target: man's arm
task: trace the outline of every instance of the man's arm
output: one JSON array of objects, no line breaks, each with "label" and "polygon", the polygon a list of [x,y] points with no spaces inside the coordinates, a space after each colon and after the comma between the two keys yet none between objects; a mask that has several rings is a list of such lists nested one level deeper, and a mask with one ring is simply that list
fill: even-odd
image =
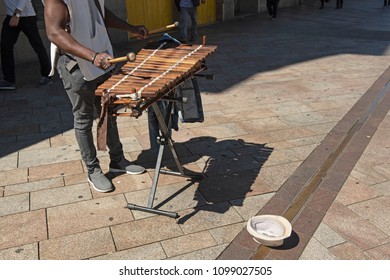
[{"label": "man's arm", "polygon": [[65,30],[67,26],[68,22],[68,10],[66,4],[61,0],[45,0],[44,16],[45,18],[46,32],[49,40],[57,46],[63,51],[86,60],[91,61],[95,53],[94,51],[84,46],[79,43]]},{"label": "man's arm", "polygon": [[21,12],[23,11],[26,5],[26,3],[27,1],[31,2],[31,0],[22,0],[18,0],[16,5],[16,9],[20,11]]},{"label": "man's arm", "polygon": [[9,26],[11,27],[15,27],[18,26],[19,22],[20,16],[26,5],[26,1],[28,0],[19,0],[16,5],[16,7],[14,11],[13,12],[13,16],[12,14],[11,18],[9,22]]},{"label": "man's arm", "polygon": [[142,25],[136,26],[129,24],[125,21],[119,18],[112,12],[109,9],[105,8],[105,22],[107,27],[115,28],[116,29],[124,30],[131,33],[136,36],[138,37],[136,38],[142,39],[146,38],[148,35],[148,30]]}]

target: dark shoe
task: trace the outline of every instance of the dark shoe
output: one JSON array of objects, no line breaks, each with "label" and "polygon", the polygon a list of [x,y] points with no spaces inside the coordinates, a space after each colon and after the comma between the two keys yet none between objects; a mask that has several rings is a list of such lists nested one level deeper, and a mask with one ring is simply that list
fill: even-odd
[{"label": "dark shoe", "polygon": [[88,174],[88,180],[89,182],[96,191],[105,193],[113,191],[115,189],[110,180],[105,176],[100,168],[94,168],[93,172]]},{"label": "dark shoe", "polygon": [[1,80],[0,83],[0,90],[14,90],[16,89],[16,85],[13,83],[11,83],[5,80]]},{"label": "dark shoe", "polygon": [[324,6],[322,6],[318,9],[324,9]]},{"label": "dark shoe", "polygon": [[41,77],[41,78],[38,83],[37,87],[41,87],[51,84],[52,82],[50,77]]},{"label": "dark shoe", "polygon": [[123,158],[120,162],[116,163],[115,162],[111,162],[109,166],[109,171],[112,172],[118,172],[125,173],[133,175],[137,175],[143,173],[145,170],[145,168],[141,166],[132,164],[127,160]]}]

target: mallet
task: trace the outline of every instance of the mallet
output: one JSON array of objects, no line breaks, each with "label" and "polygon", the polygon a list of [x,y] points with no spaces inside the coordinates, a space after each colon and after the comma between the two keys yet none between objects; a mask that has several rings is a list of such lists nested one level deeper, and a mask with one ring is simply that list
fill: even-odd
[{"label": "mallet", "polygon": [[158,28],[149,32],[149,34],[153,34],[162,32],[166,31],[170,29],[172,29],[179,26],[179,24],[180,23],[176,22],[175,23],[168,25],[164,27]]},{"label": "mallet", "polygon": [[131,62],[135,61],[136,57],[136,54],[132,52],[128,52],[126,56],[115,58],[108,60],[109,63],[113,64],[123,62]]}]

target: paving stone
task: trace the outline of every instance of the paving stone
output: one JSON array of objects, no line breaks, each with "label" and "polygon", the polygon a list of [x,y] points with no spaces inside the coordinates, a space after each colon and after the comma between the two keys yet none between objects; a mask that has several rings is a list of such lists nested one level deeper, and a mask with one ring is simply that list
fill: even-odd
[{"label": "paving stone", "polygon": [[178,223],[185,234],[189,234],[212,228],[219,227],[240,222],[243,222],[243,220],[240,216],[229,203],[225,202],[220,203],[212,204],[206,206],[198,207],[194,209],[190,209],[179,212],[180,216]]},{"label": "paving stone", "polygon": [[47,239],[47,231],[45,210],[38,210],[36,211],[26,212],[17,214],[0,217],[0,249],[4,249],[23,245],[28,244]]},{"label": "paving stone", "polygon": [[259,162],[264,161],[263,167],[264,165],[264,167],[276,165],[293,162],[296,161],[300,161],[294,154],[294,152],[289,149],[274,149],[268,158],[260,158],[256,155],[253,155]]},{"label": "paving stone", "polygon": [[382,195],[387,196],[389,196],[390,194],[390,181],[388,181],[378,184],[370,186],[375,190]]},{"label": "paving stone", "polygon": [[88,184],[78,184],[80,185],[67,186],[63,187],[44,190],[33,192],[31,194],[31,202],[30,202],[32,210],[45,208],[76,202],[87,200],[91,199],[92,197]]},{"label": "paving stone", "polygon": [[238,234],[241,230],[246,227],[246,222],[241,222],[239,223],[233,224],[225,226],[214,228],[209,230],[210,233],[218,244],[226,244],[232,241]]},{"label": "paving stone", "polygon": [[44,149],[40,149],[21,151],[19,153],[19,167],[31,167],[36,166],[53,164],[57,163],[60,164],[67,161],[76,161],[80,159],[80,154],[78,146],[75,145],[71,146],[65,146],[56,148]]},{"label": "paving stone", "polygon": [[305,250],[299,258],[299,260],[335,260],[337,259],[330,251],[314,238],[311,238]]},{"label": "paving stone", "polygon": [[367,185],[371,185],[383,183],[383,182],[388,181],[387,177],[381,173],[377,172],[373,167],[365,165],[364,166],[357,164],[351,173],[351,176],[355,178],[363,183]]},{"label": "paving stone", "polygon": [[314,234],[313,237],[324,246],[328,248],[338,245],[345,242],[346,240],[336,232],[324,223],[321,223]]},{"label": "paving stone", "polygon": [[212,126],[202,127],[196,127],[198,128],[192,130],[193,133],[197,136],[212,135],[218,138],[225,138],[234,137],[247,134],[247,130],[244,129],[240,126],[234,123],[227,123],[225,124],[221,124]]},{"label": "paving stone", "polygon": [[279,189],[279,188],[293,173],[300,164],[300,162],[290,162],[292,163],[281,164],[277,166],[272,166],[262,167],[258,175],[257,176],[255,181],[251,187],[252,191],[251,195],[262,194],[272,192],[274,192]]},{"label": "paving stone", "polygon": [[228,201],[232,204],[235,209],[241,216],[246,221],[248,220],[257,214],[259,209],[263,208],[264,205],[273,197],[274,193],[269,193],[260,195],[252,196],[248,196],[244,198],[235,200]]},{"label": "paving stone", "polygon": [[56,163],[38,166],[34,166],[29,168],[29,181],[35,181],[52,178],[63,176],[67,176],[76,174],[83,173],[83,167],[80,161],[79,160],[75,161],[67,161],[59,163]]},{"label": "paving stone", "polygon": [[0,172],[0,186],[4,186],[22,183],[26,183],[28,179],[28,170],[25,168],[16,169]]},{"label": "paving stone", "polygon": [[91,259],[96,260],[159,260],[166,259],[166,255],[160,243],[152,243],[154,244],[149,244],[131,249],[116,252],[97,257]]},{"label": "paving stone", "polygon": [[[47,209],[47,218],[49,230],[49,237],[52,238],[95,229],[128,222],[133,220],[133,216],[129,210],[125,208],[126,202],[122,194],[103,198],[97,199],[73,203]],[[79,217],[76,219],[73,217]]]},{"label": "paving stone", "polygon": [[[248,132],[255,133],[267,131],[271,131],[285,129],[289,126],[285,123],[278,117],[271,117],[269,118],[259,119],[253,120],[249,120],[241,122],[238,124],[241,129]],[[218,135],[217,135],[218,138],[224,138]],[[242,133],[240,134],[244,134],[246,133]],[[213,135],[215,134],[211,134],[209,135]]]},{"label": "paving stone", "polygon": [[382,245],[368,250],[364,252],[368,257],[369,259],[376,260],[389,260],[390,254],[390,243],[389,243]]},{"label": "paving stone", "polygon": [[335,255],[337,259],[342,260],[364,260],[368,259],[361,250],[361,249],[352,243],[347,242],[342,244],[341,244],[331,248],[330,251]]},{"label": "paving stone", "polygon": [[25,194],[10,196],[0,198],[0,216],[4,216],[17,213],[29,211],[30,206],[29,199],[30,198],[28,193],[26,194]]},{"label": "paving stone", "polygon": [[287,128],[278,130],[268,131],[269,135],[275,139],[278,139],[279,142],[284,141],[296,139],[305,139],[314,136],[315,134],[310,128],[304,127],[294,127],[292,128]]},{"label": "paving stone", "polygon": [[183,235],[183,233],[179,226],[176,223],[174,219],[168,217],[160,216],[156,216],[140,220],[137,220],[119,225],[115,225],[111,227],[112,234],[116,245],[117,250],[119,251],[144,245],[172,238]]},{"label": "paving stone", "polygon": [[331,206],[331,207],[324,218],[324,222],[332,229],[335,231],[345,239],[355,244],[363,250],[369,249],[375,246],[378,246],[388,242],[388,236],[382,231],[375,227],[375,226],[365,219],[346,207],[336,202]]},{"label": "paving stone", "polygon": [[60,147],[71,147],[78,144],[75,136],[74,134],[58,134],[60,135],[56,135],[50,138],[51,147],[55,148]]},{"label": "paving stone", "polygon": [[[349,208],[379,229],[386,233],[386,234],[390,236],[390,196],[382,196],[376,198],[360,202],[349,206]],[[379,216],[378,213],[382,213]]]},{"label": "paving stone", "polygon": [[190,234],[162,241],[161,244],[168,257],[171,257],[191,252],[210,247],[217,245],[215,241],[211,235],[208,231],[201,231],[203,232],[198,232],[194,234]]},{"label": "paving stone", "polygon": [[94,230],[75,234],[47,240],[41,241],[39,251],[41,260],[79,260],[91,258],[105,254],[111,253],[115,251],[115,248],[109,228],[103,228]]},{"label": "paving stone", "polygon": [[46,180],[17,184],[4,187],[6,196],[14,195],[23,193],[27,193],[42,190],[59,187],[63,187],[64,185],[64,181],[62,177],[57,178],[47,179]]},{"label": "paving stone", "polygon": [[240,108],[230,108],[232,109],[227,109],[222,111],[222,114],[218,115],[214,115],[214,119],[219,123],[229,123],[236,122],[245,121],[249,119],[258,119],[262,118],[273,117],[277,115],[276,113],[272,112],[272,110],[268,109],[259,110],[247,109],[247,110]]},{"label": "paving stone", "polygon": [[38,260],[39,255],[38,252],[38,243],[34,243],[32,244],[28,244],[19,246],[12,248],[1,250],[0,251],[0,260]]},{"label": "paving stone", "polygon": [[373,188],[365,184],[350,176],[345,183],[339,193],[336,199],[340,202],[345,205],[349,205],[362,201],[376,197],[381,194]]},{"label": "paving stone", "polygon": [[0,159],[0,171],[12,170],[17,168],[18,158],[18,153],[16,152],[14,153],[12,153],[5,156],[1,156]]}]

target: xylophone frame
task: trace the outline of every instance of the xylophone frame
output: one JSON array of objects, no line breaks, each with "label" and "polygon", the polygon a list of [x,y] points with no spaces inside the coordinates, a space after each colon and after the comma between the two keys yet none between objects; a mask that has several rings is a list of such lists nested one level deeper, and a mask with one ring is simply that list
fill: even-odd
[{"label": "xylophone frame", "polygon": [[[165,174],[189,178],[195,181],[199,181],[203,178],[203,174],[186,174],[175,148],[171,135],[168,128],[170,125],[170,118],[174,103],[183,101],[172,96],[172,93],[176,90],[174,89],[161,100],[168,100],[168,104],[165,119],[156,101],[150,105],[153,109],[159,123],[161,136],[159,137],[158,142],[160,145],[156,163],[154,177],[152,183],[147,206],[142,206],[130,203],[127,204],[126,208],[133,210],[143,211],[145,212],[162,215],[174,218],[179,218],[179,213],[153,208],[153,204],[157,187],[159,176],[161,174]],[[169,147],[179,172],[163,169],[161,168],[163,155],[164,154],[165,146]],[[199,74],[193,75],[206,78],[211,76]]]}]

